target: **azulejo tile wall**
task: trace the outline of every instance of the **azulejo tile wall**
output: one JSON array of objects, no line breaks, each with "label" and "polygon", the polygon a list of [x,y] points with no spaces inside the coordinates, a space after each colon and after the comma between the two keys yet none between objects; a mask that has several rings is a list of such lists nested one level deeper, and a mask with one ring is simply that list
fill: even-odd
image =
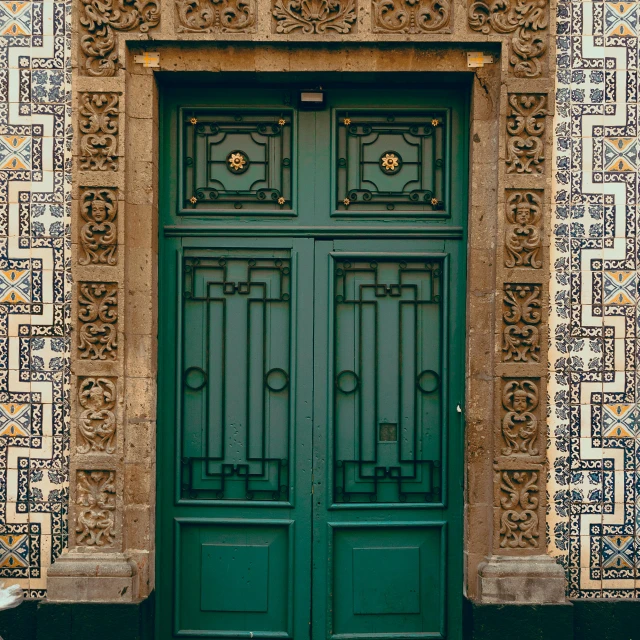
[{"label": "azulejo tile wall", "polygon": [[[640,560],[640,382],[635,372],[639,355],[637,202],[638,194],[638,2],[563,2],[558,5],[558,63],[555,147],[555,196],[552,249],[549,451],[550,456],[548,546],[567,569],[570,597],[635,597]],[[70,217],[70,2],[49,1],[0,1],[0,579],[19,582],[32,598],[46,595],[46,569],[66,545],[69,453]]]},{"label": "azulejo tile wall", "polygon": [[66,545],[69,453],[69,394],[70,242],[69,237],[70,165],[70,2],[2,1],[0,5],[0,581],[18,582],[30,597],[39,598],[46,594],[46,569]]},{"label": "azulejo tile wall", "polygon": [[638,30],[640,2],[571,2],[561,1],[558,6],[557,103],[555,141],[555,199],[552,249],[549,453],[549,497],[548,534],[551,553],[559,558],[567,570],[569,596],[575,598],[637,597],[640,590],[640,378],[636,372],[640,350],[638,278],[640,238],[638,232]]}]

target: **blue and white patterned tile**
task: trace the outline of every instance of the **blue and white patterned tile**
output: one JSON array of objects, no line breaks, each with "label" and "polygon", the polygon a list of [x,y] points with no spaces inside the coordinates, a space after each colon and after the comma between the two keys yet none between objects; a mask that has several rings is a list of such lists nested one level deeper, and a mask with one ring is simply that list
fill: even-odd
[{"label": "blue and white patterned tile", "polygon": [[[70,101],[69,53],[65,30],[70,28],[70,2],[1,2],[0,7],[0,477],[4,492],[0,490],[0,577],[21,584],[32,598],[46,596],[46,568],[62,550],[67,537],[68,483],[69,391],[68,387],[69,347],[63,329],[68,325],[69,281],[64,243],[69,237],[69,124],[67,112]],[[21,567],[3,551],[3,536],[26,549]]]},{"label": "blue and white patterned tile", "polygon": [[[558,48],[557,100],[554,158],[555,171],[552,270],[551,353],[556,360],[548,391],[555,404],[549,419],[549,436],[561,429],[569,415],[567,487],[550,494],[550,511],[555,513],[554,526],[560,531],[560,544],[550,545],[551,554],[565,558],[571,598],[634,597],[636,587],[638,546],[635,538],[638,518],[637,477],[640,467],[637,442],[640,436],[639,396],[636,383],[638,279],[637,196],[639,162],[637,92],[639,2],[561,2],[558,7],[558,33],[569,38],[565,49]],[[566,454],[551,447],[549,456],[552,469]],[[565,528],[569,532],[568,553],[563,549]],[[571,409],[571,404],[580,402],[579,412]]]}]

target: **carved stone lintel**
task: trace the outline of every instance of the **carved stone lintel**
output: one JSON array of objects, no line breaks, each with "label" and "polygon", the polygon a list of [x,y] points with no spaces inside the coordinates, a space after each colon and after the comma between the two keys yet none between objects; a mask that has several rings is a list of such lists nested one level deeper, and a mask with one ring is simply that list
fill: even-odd
[{"label": "carved stone lintel", "polygon": [[434,32],[446,29],[449,25],[451,14],[450,0],[372,0],[373,31],[377,33],[410,33],[414,34]]},{"label": "carved stone lintel", "polygon": [[116,449],[115,437],[116,433],[116,419],[114,411],[116,400],[116,393],[115,378],[80,378],[79,383],[79,403],[82,408],[78,420],[77,452],[83,454],[91,452],[104,452],[110,454],[114,453]]},{"label": "carved stone lintel", "polygon": [[506,284],[504,289],[503,306],[503,321],[504,321],[502,350],[503,354],[503,361],[520,362],[540,362],[540,339],[538,325],[541,320],[541,286],[537,284]]},{"label": "carved stone lintel", "polygon": [[531,267],[537,269],[542,268],[542,262],[539,257],[541,250],[541,234],[542,204],[538,195],[531,191],[517,191],[510,194],[506,203],[506,214],[507,224],[505,232],[505,247],[506,251],[505,264],[508,268],[521,267]]},{"label": "carved stone lintel", "polygon": [[80,100],[78,126],[81,134],[80,139],[81,155],[79,159],[81,170],[111,170],[116,171],[118,167],[118,135],[119,131],[118,110],[119,96],[115,93],[85,93],[80,95]]},{"label": "carved stone lintel", "polygon": [[210,33],[215,32],[227,33],[240,32],[254,32],[256,24],[256,0],[176,0],[176,10],[179,23],[177,27],[178,32]]},{"label": "carved stone lintel", "polygon": [[275,19],[275,33],[289,33],[298,30],[305,34],[321,34],[333,32],[343,34],[350,33],[356,20],[356,5],[355,0],[275,0],[272,12]]},{"label": "carved stone lintel", "polygon": [[502,433],[505,445],[502,449],[501,454],[506,456],[517,454],[535,456],[539,454],[539,450],[536,446],[538,435],[538,420],[534,413],[538,407],[539,399],[538,386],[531,380],[508,380],[504,385],[502,395],[502,404],[506,412],[502,420]]},{"label": "carved stone lintel", "polygon": [[82,251],[78,259],[79,264],[83,265],[92,264],[116,265],[117,261],[117,228],[116,224],[117,210],[117,198],[116,191],[112,189],[86,189],[82,194],[80,208],[81,216],[85,222],[80,231],[80,244]]},{"label": "carved stone lintel", "polygon": [[78,348],[81,358],[91,360],[115,360],[117,356],[117,321],[118,317],[117,300],[117,283],[84,283],[79,283],[78,308],[79,329]]},{"label": "carved stone lintel", "polygon": [[564,603],[566,599],[566,579],[564,569],[549,556],[540,554],[525,556],[490,556],[478,566],[479,590],[480,601],[484,603],[539,604]]},{"label": "carved stone lintel", "polygon": [[532,78],[540,76],[542,72],[541,58],[548,49],[548,39],[549,11],[548,0],[508,0],[501,2],[493,2],[489,0],[477,0],[470,4],[468,14],[469,26],[474,30],[487,34],[492,30],[498,34],[511,35],[509,60],[515,76]]},{"label": "carved stone lintel", "polygon": [[133,31],[137,29],[143,33],[158,25],[160,20],[160,3],[155,0],[93,0],[79,0],[79,21],[85,32],[80,39],[80,48],[85,57],[84,71],[87,75],[97,77],[112,77],[121,66],[116,49],[117,41],[116,32]]},{"label": "carved stone lintel", "polygon": [[543,136],[545,129],[545,118],[548,114],[546,107],[547,100],[545,95],[509,94],[509,106],[507,112],[507,173],[543,173],[544,161],[545,142]]}]

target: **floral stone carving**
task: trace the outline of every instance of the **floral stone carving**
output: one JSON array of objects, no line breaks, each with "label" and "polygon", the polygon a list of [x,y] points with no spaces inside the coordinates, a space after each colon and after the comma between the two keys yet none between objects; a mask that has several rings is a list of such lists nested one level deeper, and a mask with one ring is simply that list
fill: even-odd
[{"label": "floral stone carving", "polygon": [[177,32],[196,32],[201,33],[220,32],[224,33],[235,32],[255,32],[256,16],[255,0],[176,0],[176,8],[179,24],[177,28]]},{"label": "floral stone carving", "polygon": [[76,503],[78,507],[76,523],[76,544],[80,546],[91,546],[102,547],[111,545],[115,537],[115,514],[116,500],[115,471],[78,471],[76,478]]},{"label": "floral stone carving", "polygon": [[79,286],[78,307],[79,331],[79,338],[78,347],[81,358],[92,360],[115,360],[117,356],[117,283],[94,283],[80,282]]},{"label": "floral stone carving", "polygon": [[154,0],[80,0],[79,19],[80,24],[87,33],[80,38],[80,47],[85,57],[85,73],[90,76],[99,77],[112,77],[121,66],[116,49],[117,41],[116,32],[120,31],[124,32],[138,29],[143,33],[158,25],[160,20],[160,3]]},{"label": "floral stone carving", "polygon": [[499,470],[499,503],[501,508],[499,533],[501,548],[537,548],[539,544],[539,520],[537,512],[539,501],[537,494],[540,490],[537,484],[538,476],[538,471],[523,471]]},{"label": "floral stone carving", "polygon": [[507,125],[507,173],[541,173],[543,169],[544,155],[544,141],[542,137],[545,130],[545,118],[548,114],[546,107],[546,95],[533,95],[511,94],[509,98],[509,103]]},{"label": "floral stone carving", "polygon": [[82,454],[93,452],[99,452],[114,453],[116,449],[115,439],[116,429],[116,419],[114,411],[116,398],[116,388],[113,379],[105,378],[86,378],[79,380],[79,402],[82,408],[78,420],[78,434],[77,451]]},{"label": "floral stone carving", "polygon": [[117,207],[117,200],[116,191],[109,189],[88,189],[83,192],[81,201],[80,212],[82,217],[85,222],[80,231],[80,243],[82,251],[78,261],[80,265],[95,264],[115,265],[117,261],[117,229],[116,225]]},{"label": "floral stone carving", "polygon": [[81,93],[79,112],[79,121],[81,155],[79,159],[81,170],[117,170],[118,166],[117,150],[119,125],[118,116],[118,94],[114,93]]},{"label": "floral stone carving", "polygon": [[449,0],[373,0],[372,8],[373,18],[373,31],[379,33],[389,32],[400,33],[419,33],[432,32],[444,29],[449,25],[451,13],[451,6]]},{"label": "floral stone carving", "polygon": [[541,320],[541,301],[540,297],[541,289],[540,285],[520,284],[507,284],[504,291],[503,304],[503,318],[505,325],[503,332],[503,343],[502,348],[504,361],[522,362],[539,361],[540,346],[538,325]]},{"label": "floral stone carving", "polygon": [[355,0],[275,0],[272,12],[276,22],[275,29],[276,33],[290,33],[296,30],[300,30],[305,34],[321,34],[333,31],[344,34],[349,33],[356,20],[356,7]]},{"label": "floral stone carving", "polygon": [[534,445],[538,435],[538,420],[534,414],[539,402],[538,388],[534,382],[530,380],[515,381],[511,380],[506,383],[503,389],[502,398],[503,407],[507,411],[502,421],[502,432],[506,445],[502,450],[502,455],[525,454],[533,456],[538,455],[539,451]]},{"label": "floral stone carving", "polygon": [[508,224],[505,233],[505,245],[507,253],[505,260],[505,265],[510,268],[517,267],[531,267],[537,269],[542,268],[542,262],[538,256],[541,249],[541,239],[540,226],[542,214],[542,207],[540,199],[535,193],[529,191],[515,192],[506,201],[506,216]]},{"label": "floral stone carving", "polygon": [[470,5],[468,13],[469,27],[488,35],[492,31],[504,35],[511,35],[509,61],[513,68],[513,72],[516,77],[526,77],[533,78],[541,75],[542,71],[540,59],[547,50],[549,36],[547,30],[549,25],[548,0],[477,0]]}]

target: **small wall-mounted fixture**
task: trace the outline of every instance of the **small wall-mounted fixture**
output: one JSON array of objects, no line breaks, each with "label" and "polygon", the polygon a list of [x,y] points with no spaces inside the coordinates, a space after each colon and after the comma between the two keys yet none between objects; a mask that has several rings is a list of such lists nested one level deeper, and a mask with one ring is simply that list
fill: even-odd
[{"label": "small wall-mounted fixture", "polygon": [[322,110],[325,106],[325,95],[322,88],[312,90],[302,90],[299,94],[299,108],[302,110]]},{"label": "small wall-mounted fixture", "polygon": [[482,68],[484,65],[493,63],[493,55],[486,55],[481,52],[467,52],[467,68]]},{"label": "small wall-mounted fixture", "polygon": [[134,55],[134,62],[137,64],[141,64],[145,67],[152,68],[158,68],[160,65],[160,56],[159,52],[145,52],[141,55]]}]

